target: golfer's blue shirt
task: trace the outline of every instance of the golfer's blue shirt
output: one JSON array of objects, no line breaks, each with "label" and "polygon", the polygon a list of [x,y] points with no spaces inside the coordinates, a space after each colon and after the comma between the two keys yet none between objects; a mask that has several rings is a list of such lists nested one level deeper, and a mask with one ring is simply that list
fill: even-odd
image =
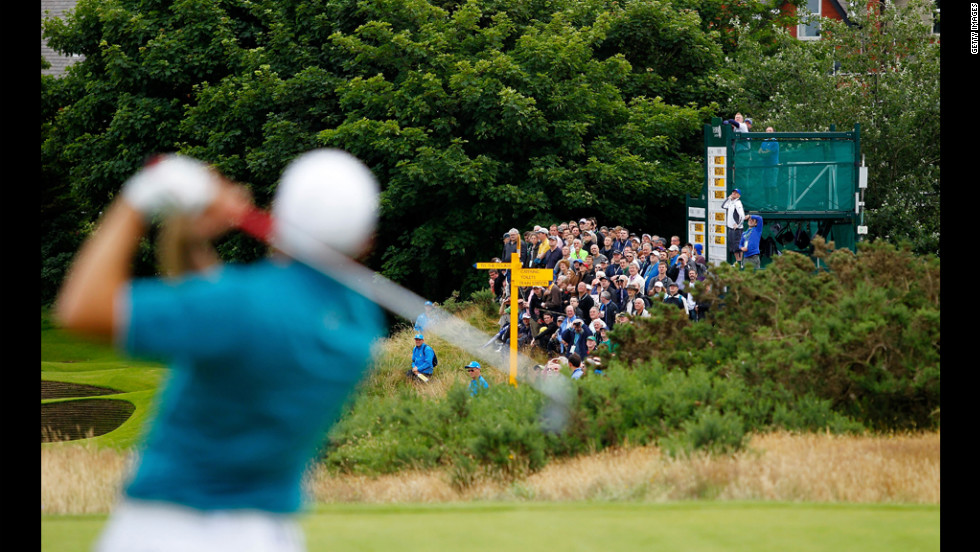
[{"label": "golfer's blue shirt", "polygon": [[156,279],[134,282],[121,316],[128,318],[117,337],[130,355],[168,361],[171,370],[135,474],[125,493],[132,498],[172,502],[200,509],[256,509],[274,512],[294,512],[302,506],[301,482],[306,467],[368,364],[372,342],[382,334],[381,310],[366,299],[304,264],[269,260],[245,266],[227,266],[211,276],[195,276],[175,283]]}]

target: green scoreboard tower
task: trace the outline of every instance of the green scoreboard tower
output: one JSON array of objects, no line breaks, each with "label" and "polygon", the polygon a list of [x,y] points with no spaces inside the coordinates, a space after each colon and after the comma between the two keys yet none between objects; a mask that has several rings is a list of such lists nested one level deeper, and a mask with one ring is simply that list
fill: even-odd
[{"label": "green scoreboard tower", "polygon": [[863,225],[863,193],[867,186],[867,168],[863,166],[860,153],[860,128],[857,124],[852,131],[811,133],[789,132],[738,132],[719,118],[713,118],[711,123],[704,126],[704,182],[701,197],[687,197],[688,242],[701,244],[707,261],[714,265],[731,261],[726,240],[725,211],[720,207],[732,190],[739,189],[746,217],[753,214],[761,215],[764,222],[761,246],[763,266],[785,251],[809,253],[811,241],[817,234],[834,243],[836,248],[854,249],[866,229]]}]

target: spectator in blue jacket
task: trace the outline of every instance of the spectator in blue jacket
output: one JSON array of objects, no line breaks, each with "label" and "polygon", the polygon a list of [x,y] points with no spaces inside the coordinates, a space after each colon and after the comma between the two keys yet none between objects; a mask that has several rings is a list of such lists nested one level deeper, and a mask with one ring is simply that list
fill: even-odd
[{"label": "spectator in blue jacket", "polygon": [[425,306],[425,311],[417,317],[414,326],[414,330],[418,333],[422,333],[431,322],[433,303],[430,301],[426,301]]},{"label": "spectator in blue jacket", "polygon": [[473,361],[464,367],[471,379],[469,386],[471,396],[477,396],[481,389],[488,389],[490,384],[481,376],[481,366],[477,361]]},{"label": "spectator in blue jacket", "polygon": [[745,263],[751,265],[757,270],[761,266],[759,245],[763,227],[763,220],[761,216],[757,215],[752,215],[748,217],[748,228],[743,235],[740,244],[740,248],[743,253],[743,258]]},{"label": "spectator in blue jacket", "polygon": [[[411,370],[407,372],[407,376],[425,381],[433,375],[435,353],[431,346],[425,343],[423,334],[419,333],[414,336],[415,346],[412,352],[412,363]],[[421,374],[425,378],[419,377]]]},{"label": "spectator in blue jacket", "polygon": [[532,324],[534,320],[530,314],[524,313],[521,317],[518,328],[518,348],[522,350],[531,344],[535,334]]},{"label": "spectator in blue jacket", "polygon": [[586,326],[581,318],[577,318],[572,322],[572,326],[563,333],[561,337],[567,357],[573,354],[578,354],[580,358],[587,354],[588,350],[586,340],[592,334],[590,329]]}]

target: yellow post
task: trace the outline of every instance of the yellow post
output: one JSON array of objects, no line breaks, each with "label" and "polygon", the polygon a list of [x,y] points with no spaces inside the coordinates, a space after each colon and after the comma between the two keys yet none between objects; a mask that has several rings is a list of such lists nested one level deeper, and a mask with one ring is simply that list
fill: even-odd
[{"label": "yellow post", "polygon": [[510,271],[510,370],[509,383],[516,387],[517,383],[518,347],[518,325],[521,321],[518,317],[518,287],[550,284],[554,272],[550,269],[525,269],[521,267],[520,253],[512,253],[510,262],[488,263],[476,263],[476,269],[506,269]]},{"label": "yellow post", "polygon": [[519,321],[518,316],[518,276],[521,272],[520,256],[519,253],[513,253],[510,262],[486,263],[476,263],[476,269],[487,269],[510,270],[510,370],[509,383],[516,387],[517,383],[516,379],[517,369],[517,330]]},{"label": "yellow post", "polygon": [[510,291],[511,313],[510,338],[510,362],[509,383],[513,386],[517,386],[516,376],[517,372],[518,330],[517,324],[520,322],[517,315],[518,307],[518,292],[517,277],[521,270],[519,253],[513,253],[511,259],[511,265],[512,267],[510,277],[511,287]]}]

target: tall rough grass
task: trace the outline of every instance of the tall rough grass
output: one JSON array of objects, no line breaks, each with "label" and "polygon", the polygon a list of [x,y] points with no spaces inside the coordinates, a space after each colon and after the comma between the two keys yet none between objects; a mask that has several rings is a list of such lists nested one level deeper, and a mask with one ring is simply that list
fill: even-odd
[{"label": "tall rough grass", "polygon": [[[447,470],[407,471],[382,476],[336,475],[319,466],[312,469],[306,482],[310,498],[317,503],[437,503],[485,500],[581,501],[594,500],[663,502],[707,499],[743,501],[940,504],[940,432],[863,436],[780,432],[753,436],[745,450],[729,455],[670,456],[654,446],[611,449],[592,455],[557,461],[526,477],[504,484],[486,479],[462,489],[452,484],[452,476]],[[42,510],[49,514],[105,513],[111,509],[126,471],[128,456],[115,450],[98,450],[78,443],[41,447]]]},{"label": "tall rough grass", "polygon": [[[408,382],[406,372],[410,370],[415,331],[407,323],[404,327],[395,329],[389,338],[379,341],[373,352],[374,364],[362,385],[362,389],[374,396],[397,396],[406,386],[423,398],[442,398],[455,383],[467,383],[468,377],[463,367],[473,360],[468,354],[439,337],[431,334],[426,336],[426,343],[434,348],[438,357],[439,365],[435,370],[435,377],[425,384]],[[490,336],[496,334],[499,329],[496,324],[498,317],[496,310],[498,306],[487,294],[476,292],[473,302],[455,303],[453,314]],[[505,350],[496,366],[483,363],[482,375],[491,384],[506,384],[509,379],[509,358]],[[531,359],[544,364],[548,359],[537,350],[526,352]]]},{"label": "tall rough grass", "polygon": [[595,454],[554,462],[523,479],[504,485],[487,479],[462,490],[453,487],[449,474],[438,472],[408,472],[383,476],[334,476],[319,468],[311,474],[310,489],[317,502],[434,502],[480,500],[531,500],[556,501],[607,500],[674,501],[706,499],[825,502],[940,504],[940,432],[878,436],[850,436],[780,432],[753,436],[746,450],[730,455],[695,454],[681,457],[664,454],[655,446],[611,449]]},{"label": "tall rough grass", "polygon": [[[436,336],[427,336],[426,343],[433,347],[438,357],[439,365],[434,371],[434,376],[426,383],[410,380],[405,373],[411,369],[412,351],[415,345],[413,331],[396,331],[390,338],[380,341],[376,346],[374,352],[374,365],[362,384],[364,390],[372,395],[389,397],[398,395],[403,389],[410,389],[424,399],[442,398],[454,384],[468,381],[468,375],[462,368],[473,360],[462,351]],[[487,366],[481,373],[490,384],[506,384],[507,376],[500,370]]]},{"label": "tall rough grass", "polygon": [[100,449],[91,445],[76,443],[59,443],[51,445],[44,445],[41,449],[41,513],[60,514],[95,514],[108,512],[117,499],[123,481],[126,476],[130,462],[128,455],[114,449]]}]

